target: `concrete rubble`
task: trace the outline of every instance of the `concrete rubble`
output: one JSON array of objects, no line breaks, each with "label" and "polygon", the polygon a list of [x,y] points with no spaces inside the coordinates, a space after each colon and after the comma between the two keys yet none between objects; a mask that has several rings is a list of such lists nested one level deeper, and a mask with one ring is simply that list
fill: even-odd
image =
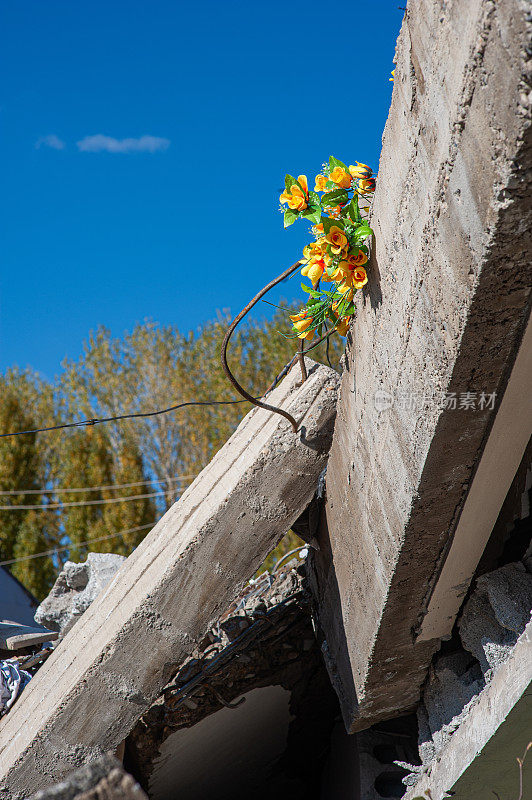
[{"label": "concrete rubble", "polygon": [[295,368],[271,394],[269,403],[287,408],[300,423],[297,435],[285,419],[258,408],[250,412],[221,450],[127,560],[105,591],[95,600],[46,661],[8,715],[0,721],[0,798],[12,800],[62,777],[75,768],[120,745],[140,716],[147,710],[185,657],[195,649],[212,625],[307,506],[314,495],[320,474],[327,461],[335,416],[338,374],[308,360],[308,378],[301,386],[301,376]]},{"label": "concrete rubble", "polygon": [[[289,796],[295,800],[311,797],[320,781],[338,709],[337,701],[326,674],[312,628],[310,613],[310,596],[303,579],[305,566],[292,560],[271,574],[265,573],[246,588],[200,642],[196,651],[186,659],[151,708],[141,718],[126,741],[125,761],[153,800],[168,800],[181,795],[189,800],[199,800],[204,797],[257,797]],[[260,746],[253,746],[255,736]],[[310,751],[316,755],[309,761]]]},{"label": "concrete rubble", "polygon": [[125,561],[125,557],[120,555],[108,553],[89,553],[85,562],[81,563],[66,562],[49,594],[36,610],[35,620],[42,625],[60,633],[60,638],[64,637],[94,600],[109,584]]},{"label": "concrete rubble", "polygon": [[125,771],[120,763],[113,757],[109,755],[105,755],[72,773],[65,780],[60,783],[31,795],[27,800],[147,800],[146,796],[136,781]]},{"label": "concrete rubble", "polygon": [[528,573],[523,563],[518,562],[506,565],[477,579],[476,587],[463,610],[459,625],[460,638],[465,649],[472,653],[478,661],[484,674],[495,669],[508,657],[520,636],[529,622],[532,606],[532,574]]},{"label": "concrete rubble", "polygon": [[[450,652],[437,654],[433,660],[417,711],[420,766],[403,765],[413,770],[405,781],[406,785],[415,785],[441,755],[454,733],[470,715],[481,695],[505,662],[510,658],[517,643],[530,622],[532,606],[532,575],[520,561],[503,566],[479,577],[473,590],[463,609],[457,628],[459,642]],[[532,679],[532,663],[528,667]]]}]

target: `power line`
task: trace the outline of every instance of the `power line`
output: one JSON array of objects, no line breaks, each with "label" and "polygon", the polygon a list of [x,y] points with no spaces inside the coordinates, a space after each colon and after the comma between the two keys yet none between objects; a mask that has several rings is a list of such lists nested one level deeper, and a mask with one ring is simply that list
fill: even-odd
[{"label": "power line", "polygon": [[101,418],[94,418],[72,423],[69,423],[46,427],[41,429],[32,429],[0,434],[0,438],[45,432],[71,428],[93,426],[99,424],[130,419],[152,417],[168,413],[184,407],[193,406],[210,406],[236,404],[247,402],[246,400],[227,400],[225,401],[191,401],[179,404],[165,409],[149,412],[125,414],[116,416]]},{"label": "power line", "polygon": [[76,507],[96,505],[101,505],[120,502],[126,502],[165,495],[165,491],[129,496],[114,498],[84,501],[75,501],[63,503],[59,503],[26,505],[12,505],[0,506],[0,511],[15,510],[53,510],[71,507]]},{"label": "power line", "polygon": [[193,475],[183,475],[172,478],[162,479],[155,479],[130,483],[83,487],[70,488],[66,487],[62,488],[38,489],[21,489],[0,491],[0,496],[25,495],[34,494],[38,495],[45,494],[70,493],[81,492],[91,492],[103,490],[107,490],[127,488],[158,483],[171,483],[196,477]]},{"label": "power line", "polygon": [[[130,419],[145,418],[166,414],[185,407],[194,406],[210,406],[240,404],[250,401],[242,399],[243,400],[201,401],[190,401],[179,404],[163,409],[150,412],[143,412],[119,415],[110,417],[88,419],[72,423],[68,423],[37,429],[32,429],[0,434],[0,438],[45,432],[80,427],[87,427],[110,422]],[[259,398],[253,398],[256,400],[266,397],[276,386],[279,382],[288,372],[297,358],[297,355],[290,360],[272,382],[264,394]],[[309,352],[312,348],[308,348],[305,352]],[[321,343],[320,339],[316,344]]]},{"label": "power line", "polygon": [[153,522],[132,528],[120,531],[113,534],[95,538],[84,542],[74,543],[50,550],[14,559],[0,561],[0,567],[9,565],[33,559],[52,555],[72,549],[88,545],[113,538],[153,527],[157,523],[154,520]]}]

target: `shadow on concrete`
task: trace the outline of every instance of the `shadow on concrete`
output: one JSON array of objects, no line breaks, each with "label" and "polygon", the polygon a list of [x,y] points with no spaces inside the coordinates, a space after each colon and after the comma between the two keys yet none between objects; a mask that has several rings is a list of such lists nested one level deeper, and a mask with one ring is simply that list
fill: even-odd
[{"label": "shadow on concrete", "polygon": [[[319,610],[319,622],[316,634],[330,679],[339,699],[341,709],[358,709],[358,701],[350,661],[347,637],[343,623],[342,600],[335,571],[333,555],[326,517],[324,504],[322,503],[317,539],[319,544],[319,550],[313,550],[309,552],[307,571],[315,604]],[[325,637],[324,629],[335,632],[329,643]],[[348,731],[354,719],[344,719],[345,726]]]},{"label": "shadow on concrete", "polygon": [[379,259],[376,246],[375,238],[373,235],[371,242],[371,254],[367,270],[368,278],[368,282],[364,290],[365,296],[369,297],[370,302],[373,310],[377,310],[382,303],[381,280],[381,274],[379,268]]}]

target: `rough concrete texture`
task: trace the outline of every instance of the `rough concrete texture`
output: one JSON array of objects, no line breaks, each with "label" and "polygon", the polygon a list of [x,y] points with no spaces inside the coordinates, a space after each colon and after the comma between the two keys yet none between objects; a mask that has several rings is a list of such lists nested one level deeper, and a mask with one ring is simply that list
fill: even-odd
[{"label": "rough concrete texture", "polygon": [[[385,131],[372,217],[375,239],[363,304],[359,303],[342,382],[335,434],[328,466],[326,518],[319,535],[320,550],[315,557],[315,589],[331,678],[339,694],[347,729],[356,730],[415,706],[438,640],[415,640],[497,407],[460,408],[461,393],[501,393],[528,319],[532,279],[530,261],[530,110],[528,46],[530,39],[529,4],[514,0],[456,0],[446,3],[416,0],[409,3],[397,45],[395,80],[391,107]],[[456,407],[445,402],[445,393],[455,393]]]},{"label": "rough concrete texture", "polygon": [[[414,786],[408,789],[402,800],[412,800],[422,796],[443,797],[452,791],[454,800],[468,800],[487,797],[496,793],[502,798],[519,796],[519,774],[515,758],[522,756],[531,738],[530,723],[532,708],[532,621],[522,633],[509,656],[492,674],[491,680],[467,706],[467,713],[461,715],[460,723],[446,739],[436,758],[425,763]],[[532,771],[526,763],[522,799],[532,797]]]},{"label": "rough concrete texture", "polygon": [[288,409],[300,423],[297,435],[285,419],[261,409],[253,409],[240,424],[236,432],[131,555],[104,594],[97,598],[35,676],[12,711],[0,723],[0,798],[14,798],[62,777],[75,767],[117,748],[187,655],[191,652],[310,501],[327,458],[334,424],[338,377],[333,370],[309,362],[309,377],[303,385],[295,368],[271,394],[269,403]]},{"label": "rough concrete texture", "polygon": [[95,599],[110,583],[126,559],[122,555],[99,553],[89,553],[85,562],[81,563],[66,562],[49,594],[39,606],[35,614],[35,621],[59,633],[61,638],[67,633]]},{"label": "rough concrete texture", "polygon": [[68,776],[66,780],[49,788],[32,795],[28,800],[147,800],[147,796],[131,776],[124,771],[121,764],[113,757],[109,755],[105,755],[90,764],[80,768]]},{"label": "rough concrete texture", "polygon": [[462,644],[479,662],[483,671],[489,680],[489,671],[496,669],[509,656],[519,637],[530,620],[532,605],[532,577],[521,563],[511,563],[478,578],[475,589],[465,605],[459,624],[459,631]]}]

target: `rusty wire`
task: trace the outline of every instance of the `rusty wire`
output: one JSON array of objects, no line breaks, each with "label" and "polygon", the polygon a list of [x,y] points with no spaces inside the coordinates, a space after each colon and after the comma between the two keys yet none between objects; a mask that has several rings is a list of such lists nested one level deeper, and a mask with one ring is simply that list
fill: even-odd
[{"label": "rusty wire", "polygon": [[[226,333],[222,344],[221,353],[221,360],[222,366],[226,375],[239,394],[254,405],[262,408],[273,413],[279,414],[288,420],[291,424],[295,433],[298,429],[298,424],[292,415],[283,409],[263,402],[255,398],[241,386],[231,371],[227,361],[227,349],[230,338],[236,328],[241,321],[263,296],[272,288],[287,278],[304,263],[303,259],[298,261],[269,283],[264,287],[259,292],[245,307],[235,318],[229,327]],[[298,357],[303,358],[302,354]]]}]

